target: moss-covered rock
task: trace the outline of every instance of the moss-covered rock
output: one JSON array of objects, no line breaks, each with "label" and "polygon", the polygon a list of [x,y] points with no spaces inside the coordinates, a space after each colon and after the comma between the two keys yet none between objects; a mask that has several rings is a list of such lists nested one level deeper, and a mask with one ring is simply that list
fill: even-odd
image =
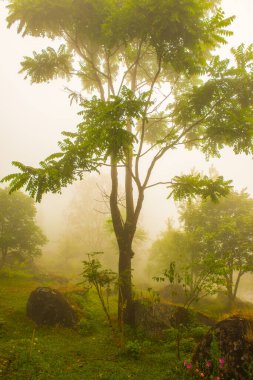
[{"label": "moss-covered rock", "polygon": [[[209,331],[204,338],[198,345],[193,358],[193,362],[200,366],[202,366],[210,360],[210,363],[221,360],[220,367],[224,379],[229,380],[233,379],[238,380],[244,380],[253,378],[253,373],[249,375],[250,365],[253,361],[253,321],[249,318],[245,318],[238,316],[233,316],[219,322],[213,327]],[[216,358],[214,357],[213,346],[216,345]]]},{"label": "moss-covered rock", "polygon": [[70,304],[68,302],[60,292],[54,289],[47,287],[39,287],[31,293],[27,303],[27,316],[39,325],[49,325],[53,326],[58,324],[67,327],[73,327],[77,320],[76,315]]}]

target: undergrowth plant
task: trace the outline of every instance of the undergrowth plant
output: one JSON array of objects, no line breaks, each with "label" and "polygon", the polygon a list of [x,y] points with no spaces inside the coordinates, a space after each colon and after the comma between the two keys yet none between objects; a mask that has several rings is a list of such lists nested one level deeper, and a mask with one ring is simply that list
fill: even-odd
[{"label": "undergrowth plant", "polygon": [[112,317],[110,311],[109,297],[112,292],[113,288],[117,288],[118,278],[117,274],[109,269],[103,269],[102,265],[100,260],[96,257],[104,252],[93,252],[88,254],[88,259],[83,262],[83,269],[82,276],[84,280],[83,283],[87,284],[91,287],[94,287],[109,325],[112,331],[113,337],[118,347],[123,347],[123,316],[121,321],[119,321],[118,328],[115,325]]},{"label": "undergrowth plant", "polygon": [[202,362],[198,363],[193,363],[190,361],[184,360],[184,367],[188,375],[188,379],[195,379],[204,378],[210,380],[222,380],[226,371],[227,364],[221,354],[217,340],[213,334],[210,349],[210,358]]}]

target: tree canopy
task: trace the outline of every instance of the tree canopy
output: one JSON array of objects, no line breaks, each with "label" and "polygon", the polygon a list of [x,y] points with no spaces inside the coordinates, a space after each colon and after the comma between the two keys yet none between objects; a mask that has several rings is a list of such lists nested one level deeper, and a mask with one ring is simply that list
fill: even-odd
[{"label": "tree canopy", "polygon": [[[199,200],[190,203],[188,202],[182,205],[180,214],[182,223],[181,229],[170,228],[153,244],[151,252],[151,261],[156,269],[156,275],[163,269],[168,268],[171,262],[176,262],[177,270],[182,275],[187,272],[188,278],[188,286],[194,290],[196,283],[199,288],[199,294],[207,295],[225,287],[230,305],[234,302],[236,297],[241,278],[245,274],[253,271],[253,199],[244,191],[240,193],[233,192],[228,196],[220,199],[218,203],[214,203],[209,200]],[[200,287],[205,283],[204,289]]]},{"label": "tree canopy", "polygon": [[32,258],[41,254],[41,247],[47,242],[46,238],[39,227],[37,225],[35,221],[36,211],[33,200],[21,192],[17,192],[9,196],[9,188],[4,189],[0,189],[0,268],[4,266],[8,262],[14,262],[16,261],[23,262],[31,260]]},{"label": "tree canopy", "polygon": [[246,273],[253,271],[253,199],[245,192],[238,193],[234,192],[228,197],[224,198],[217,204],[212,204],[208,201],[202,202],[186,208],[182,214],[182,218],[185,224],[185,230],[192,238],[192,250],[196,251],[196,256],[200,255],[203,259],[208,258],[214,263],[212,271],[217,275],[224,280],[224,284],[226,288],[227,293],[230,303],[235,300],[241,278]]},{"label": "tree canopy", "polygon": [[[8,22],[10,27],[13,23],[18,22],[18,32],[24,35],[41,36],[46,36],[50,38],[60,37],[65,39],[69,48],[78,52],[84,58],[85,51],[92,53],[97,59],[96,64],[103,63],[99,61],[107,51],[111,57],[114,49],[119,49],[116,54],[120,54],[132,44],[135,48],[138,41],[155,51],[159,57],[163,56],[163,61],[168,62],[177,71],[195,72],[199,65],[204,65],[208,50],[213,48],[220,42],[225,42],[225,37],[231,33],[225,29],[231,22],[232,18],[225,19],[222,11],[218,7],[219,1],[192,0],[172,1],[165,0],[158,2],[154,0],[141,0],[137,2],[133,0],[65,0],[61,1],[53,0],[19,1],[9,1],[9,12]],[[57,75],[68,74],[67,70],[70,66],[65,60],[56,62],[54,71]],[[61,64],[64,69],[62,73],[58,70],[57,63]],[[132,49],[129,49],[128,58],[132,61],[131,57]],[[47,79],[51,79],[53,73],[51,69]],[[59,56],[63,55],[65,50],[59,50]],[[105,79],[109,72],[105,73]],[[92,60],[89,65],[93,65]]]}]

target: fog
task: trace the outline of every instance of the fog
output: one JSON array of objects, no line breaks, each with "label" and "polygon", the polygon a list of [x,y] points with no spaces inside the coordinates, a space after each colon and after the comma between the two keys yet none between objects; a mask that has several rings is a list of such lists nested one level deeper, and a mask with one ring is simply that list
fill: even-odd
[{"label": "fog", "polygon": [[[18,74],[22,57],[26,55],[31,55],[32,50],[40,50],[53,42],[42,39],[27,37],[23,38],[16,33],[15,26],[7,30],[5,18],[7,13],[2,2],[0,6],[0,37],[1,51],[0,74],[1,92],[0,115],[0,178],[14,171],[10,161],[16,160],[32,166],[53,152],[58,150],[57,143],[61,138],[61,130],[71,131],[80,120],[77,114],[78,109],[73,103],[71,107],[65,88],[66,82],[59,80],[47,84],[31,85],[29,80],[24,80],[23,75]],[[194,168],[207,174],[212,165],[227,179],[232,179],[236,190],[244,188],[253,196],[253,165],[252,158],[244,155],[235,156],[229,149],[223,150],[221,159],[211,159],[207,162],[204,156],[196,151],[186,152],[182,148],[169,154],[157,167],[156,172],[152,179],[165,181],[175,175],[188,172]],[[38,206],[38,220],[50,241],[56,247],[61,236],[64,232],[69,213],[69,208],[78,191],[78,185],[74,184],[63,190],[61,195],[46,195]],[[148,236],[146,247],[154,240],[165,227],[169,218],[176,222],[177,218],[176,208],[173,202],[166,199],[168,195],[168,189],[160,187],[147,191],[141,217],[141,224]],[[234,34],[229,40],[229,45],[221,49],[221,56],[229,55],[229,47],[239,45],[242,41],[249,45],[253,40],[253,34],[252,17],[253,5],[251,0],[223,0],[222,5],[227,15],[236,15],[236,19],[230,29],[234,30]],[[74,81],[67,85],[74,89],[79,85]],[[89,181],[88,174],[84,181]],[[94,196],[98,197],[97,191]]]}]

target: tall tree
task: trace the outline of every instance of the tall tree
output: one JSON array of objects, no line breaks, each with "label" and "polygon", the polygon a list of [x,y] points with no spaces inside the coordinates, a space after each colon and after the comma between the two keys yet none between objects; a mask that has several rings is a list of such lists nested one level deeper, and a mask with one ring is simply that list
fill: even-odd
[{"label": "tall tree", "polygon": [[230,307],[232,306],[236,298],[240,281],[243,275],[253,271],[253,200],[247,193],[243,192],[239,193],[233,192],[228,197],[221,199],[219,203],[215,204],[209,201],[196,202],[195,204],[188,204],[184,209],[181,215],[185,228],[185,232],[190,239],[188,242],[188,248],[190,252],[195,252],[195,255],[199,262],[207,263],[205,271],[210,271],[218,278],[222,278],[222,282],[225,286]]},{"label": "tall tree", "polygon": [[[194,227],[189,231],[184,224],[185,220],[182,216],[182,225],[178,228],[173,227],[169,224],[168,228],[161,235],[151,246],[148,267],[149,272],[153,275],[156,281],[169,283],[168,293],[171,298],[183,303],[184,307],[188,307],[193,303],[205,297],[216,293],[221,289],[224,282],[218,273],[220,268],[224,268],[217,260],[217,256],[214,256],[213,252],[206,252],[204,253],[200,244],[200,240],[202,241],[203,236],[195,233]],[[188,203],[186,208],[190,215],[193,203]],[[197,230],[199,226],[196,219],[195,229]]]},{"label": "tall tree", "polygon": [[46,238],[39,227],[37,225],[35,221],[36,211],[33,200],[21,192],[17,192],[11,195],[9,193],[9,189],[0,189],[0,270],[9,261],[14,261],[15,258],[21,261],[31,260],[32,258],[41,254],[41,247],[47,242]]},{"label": "tall tree", "polygon": [[[208,1],[204,0],[60,0],[9,0],[9,27],[18,21],[18,33],[40,37],[58,38],[63,42],[57,51],[50,47],[23,59],[21,71],[35,83],[46,82],[58,77],[69,78],[75,75],[81,80],[85,93],[70,92],[70,96],[80,102],[82,122],[78,125],[75,133],[64,133],[65,138],[60,144],[61,152],[48,157],[37,169],[14,162],[21,172],[5,177],[13,191],[23,186],[38,202],[45,192],[60,192],[61,188],[82,177],[85,172],[98,171],[104,166],[110,166],[111,174],[110,207],[114,230],[119,250],[119,316],[124,309],[125,321],[133,323],[131,271],[131,261],[134,254],[132,245],[146,190],[160,184],[167,184],[177,199],[195,194],[215,198],[228,192],[229,184],[218,178],[213,181],[199,175],[187,175],[156,183],[150,183],[152,173],[157,163],[165,154],[183,144],[187,148],[196,147],[210,155],[219,155],[219,149],[226,145],[231,146],[236,153],[252,151],[252,47],[246,49],[242,46],[234,52],[237,64],[233,68],[228,60],[222,61],[210,53],[231,34],[227,29],[234,17],[225,18],[217,0]],[[125,178],[125,218],[121,214],[119,204],[118,172],[123,170]],[[149,163],[146,173],[139,171],[143,160]],[[88,99],[87,92],[94,96]]]},{"label": "tall tree", "polygon": [[[169,225],[166,231],[151,246],[149,265],[152,274],[156,276],[164,271],[165,275],[174,283],[184,284],[187,295],[187,302],[191,302],[201,297],[212,294],[225,287],[230,307],[234,304],[242,276],[253,271],[253,199],[245,192],[238,193],[233,192],[228,196],[221,199],[216,203],[207,200],[198,200],[181,204],[180,216],[182,224],[180,229],[173,228]],[[172,268],[174,273],[168,269]]]}]

